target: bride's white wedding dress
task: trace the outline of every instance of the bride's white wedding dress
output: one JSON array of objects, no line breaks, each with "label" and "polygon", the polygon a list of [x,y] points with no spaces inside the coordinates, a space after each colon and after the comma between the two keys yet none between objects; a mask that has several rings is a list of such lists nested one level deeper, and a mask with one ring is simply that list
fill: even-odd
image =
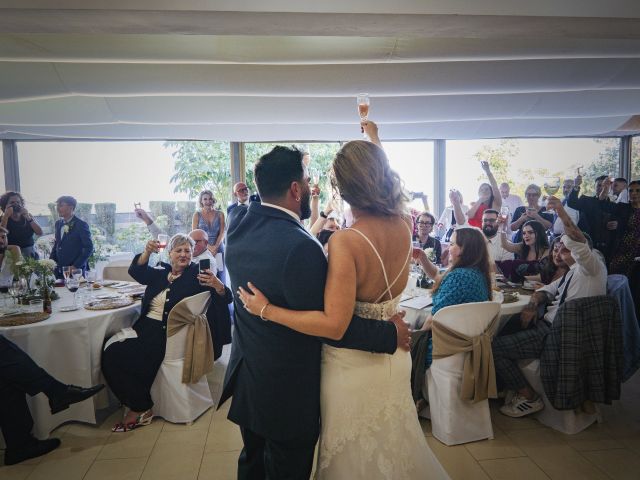
[{"label": "bride's white wedding dress", "polygon": [[[322,350],[321,389],[321,430],[316,475],[317,479],[335,480],[348,479],[448,479],[448,476],[428,446],[417,416],[410,389],[411,359],[409,352],[398,350],[393,355],[368,353],[363,351],[339,348],[324,345]],[[391,296],[391,288],[400,275],[390,285],[381,257],[369,239],[358,230],[352,228],[370,244],[381,263],[387,288],[375,303],[356,302],[354,314],[372,321],[386,321],[398,311],[400,296],[378,303],[384,295]]]}]

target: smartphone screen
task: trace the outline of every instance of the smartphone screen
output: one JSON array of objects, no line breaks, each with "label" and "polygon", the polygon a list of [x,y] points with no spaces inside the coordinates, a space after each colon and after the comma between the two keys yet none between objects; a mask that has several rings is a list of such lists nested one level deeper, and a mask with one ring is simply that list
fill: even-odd
[{"label": "smartphone screen", "polygon": [[199,272],[202,273],[207,270],[210,270],[210,259],[201,259],[199,262]]}]

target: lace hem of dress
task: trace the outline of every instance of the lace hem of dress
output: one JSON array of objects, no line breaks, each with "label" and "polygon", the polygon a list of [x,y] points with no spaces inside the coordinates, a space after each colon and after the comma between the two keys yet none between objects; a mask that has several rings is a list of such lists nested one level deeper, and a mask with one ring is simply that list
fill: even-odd
[{"label": "lace hem of dress", "polygon": [[[332,422],[336,429],[327,426],[328,432],[324,427],[320,438],[318,472],[322,478],[322,471],[330,467],[333,459],[345,450],[348,445],[357,442],[359,448],[349,449],[358,453],[357,458],[353,457],[349,461],[358,463],[360,472],[368,472],[374,463],[381,474],[378,478],[384,479],[403,478],[411,478],[410,473],[414,471],[416,466],[413,455],[421,450],[416,443],[416,436],[407,433],[417,428],[416,413],[410,398],[395,392],[381,396],[379,390],[372,388],[363,393],[363,398],[369,399],[369,403],[362,405],[351,404],[352,408],[340,409],[339,418],[333,417]],[[355,478],[359,478],[357,471],[353,473]],[[422,438],[421,432],[417,437]]]}]

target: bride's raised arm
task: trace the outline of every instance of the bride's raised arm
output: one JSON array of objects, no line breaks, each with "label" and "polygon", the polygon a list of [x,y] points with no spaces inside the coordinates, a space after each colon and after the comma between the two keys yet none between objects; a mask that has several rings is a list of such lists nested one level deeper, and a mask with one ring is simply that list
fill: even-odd
[{"label": "bride's raised arm", "polygon": [[[353,254],[350,252],[345,232],[336,232],[329,240],[329,263],[327,279],[324,292],[324,311],[302,311],[287,309],[271,304],[266,296],[253,284],[249,283],[247,289],[239,288],[240,299],[247,311],[262,318],[288,327],[304,334],[338,340],[342,338],[348,327],[354,312],[356,293],[356,268]],[[299,282],[304,282],[304,278],[300,278]]]}]

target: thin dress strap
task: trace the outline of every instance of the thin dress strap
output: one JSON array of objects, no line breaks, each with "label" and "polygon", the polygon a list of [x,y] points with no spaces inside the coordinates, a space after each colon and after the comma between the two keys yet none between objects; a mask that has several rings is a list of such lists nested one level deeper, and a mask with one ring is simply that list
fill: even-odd
[{"label": "thin dress strap", "polygon": [[[388,277],[384,263],[379,253],[376,248],[367,236],[359,230],[353,227],[350,227],[349,230],[353,230],[363,237],[371,247],[379,260],[387,287],[383,292],[373,303],[378,303],[388,292],[390,299],[394,299],[391,293],[391,289],[395,284],[402,274],[404,270],[404,265],[410,260],[412,252],[412,246],[411,242],[409,252],[407,258],[403,267],[393,281],[389,283]],[[405,226],[409,229],[409,228],[405,222]]]}]

